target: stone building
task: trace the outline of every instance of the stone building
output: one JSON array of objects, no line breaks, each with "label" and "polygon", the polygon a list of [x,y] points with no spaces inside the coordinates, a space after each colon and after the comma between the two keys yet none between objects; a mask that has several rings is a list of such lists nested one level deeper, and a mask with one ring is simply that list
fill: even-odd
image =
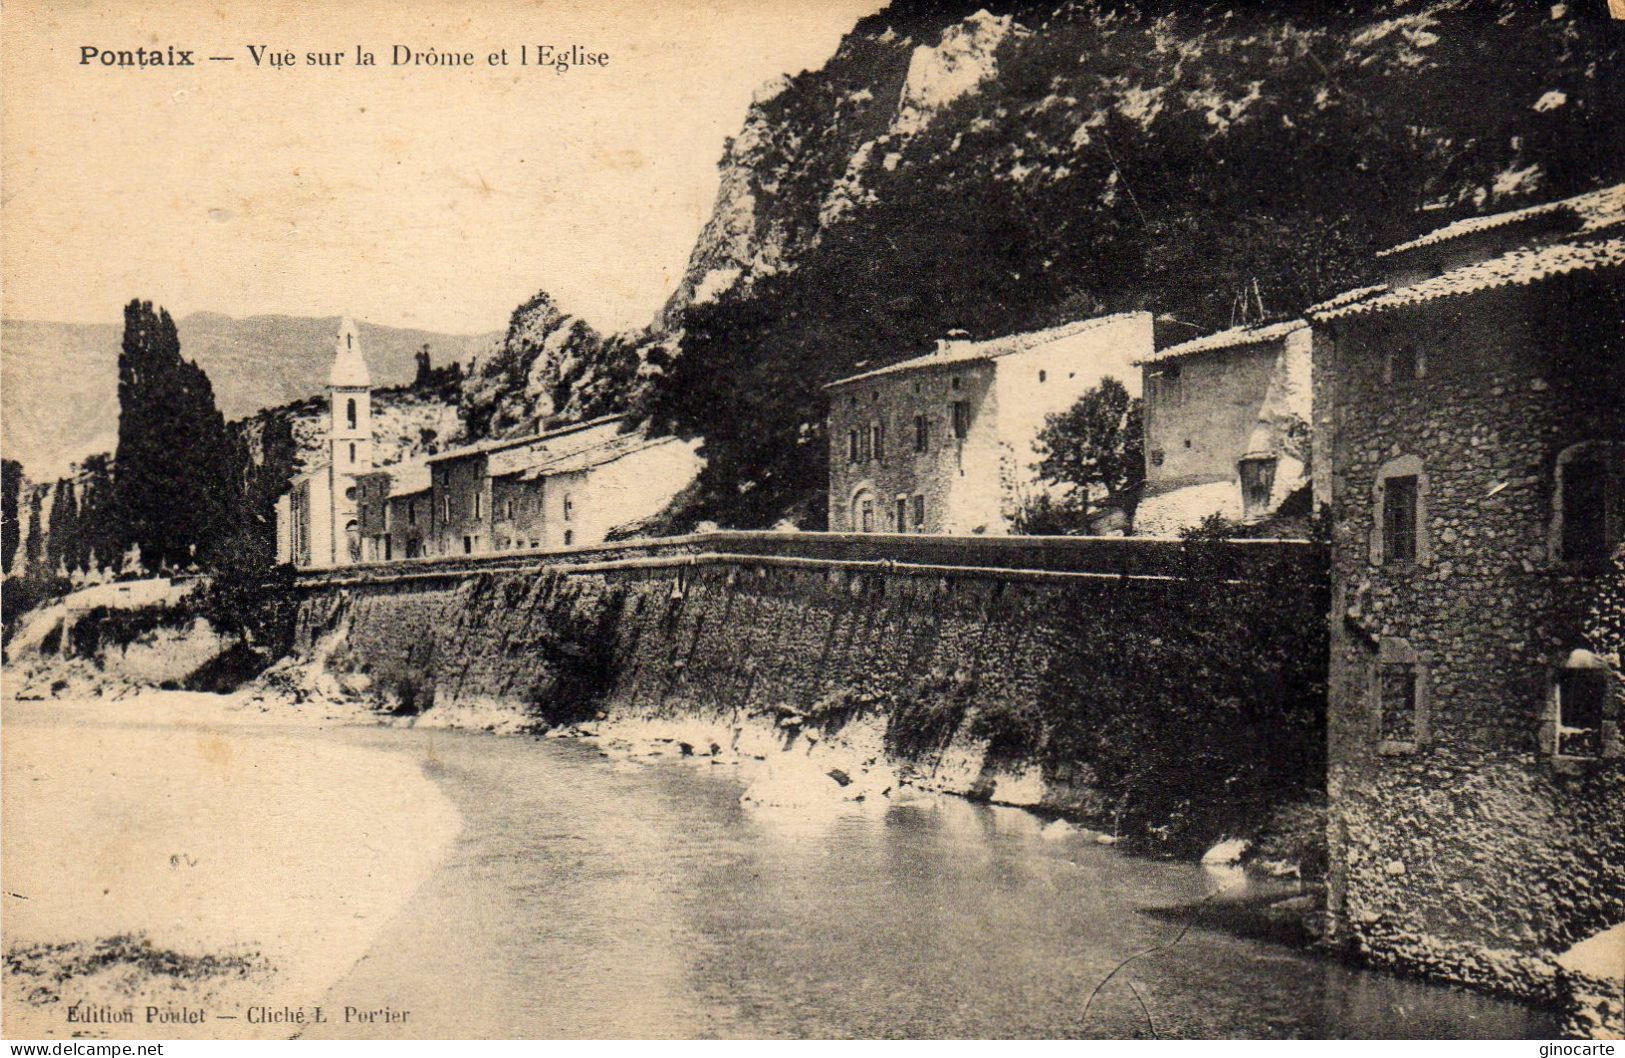
[{"label": "stone building", "polygon": [[362,538],[362,561],[373,562],[420,557],[425,554],[424,541],[428,536],[430,475],[425,461],[420,459],[383,467],[357,479],[357,517]]},{"label": "stone building", "polygon": [[1253,522],[1275,511],[1286,497],[1308,486],[1311,352],[1311,330],[1303,320],[1237,327],[1168,347],[1139,362],[1143,375],[1146,482],[1133,522],[1139,535],[1171,535],[1216,513],[1231,522]]},{"label": "stone building", "polygon": [[372,435],[369,370],[361,350],[356,324],[345,316],[336,337],[334,359],[327,386],[329,413],[325,459],[292,479],[290,492],[279,499],[276,511],[278,560],[306,568],[346,565],[363,560],[362,537],[357,508],[358,480],[372,471]]},{"label": "stone building", "polygon": [[602,541],[609,529],[653,516],[694,479],[703,465],[692,444],[673,437],[650,438],[641,433],[623,433],[624,417],[617,414],[520,438],[500,440],[443,453],[428,459],[430,528],[424,540],[429,555],[481,554],[496,551],[582,546]]},{"label": "stone building", "polygon": [[1150,356],[1154,350],[1151,314],[1138,311],[1073,322],[1052,329],[980,341],[946,340],[932,353],[828,384],[830,456],[829,529],[838,532],[1006,533],[1019,503],[1042,489],[1032,465],[1039,459],[1032,446],[1048,414],[1064,411],[1106,376],[1120,380],[1132,395],[1138,395],[1140,375],[1132,364]]},{"label": "stone building", "polygon": [[1625,622],[1625,193],[1625,184],[1549,205],[1460,222],[1383,253],[1388,280],[1313,308],[1316,493],[1333,517],[1329,737],[1330,934],[1372,960],[1529,996],[1569,995],[1581,1028],[1619,1030],[1625,956],[1625,752],[1620,655]]},{"label": "stone building", "polygon": [[546,549],[601,543],[612,529],[641,521],[663,509],[684,488],[692,482],[703,465],[692,443],[669,437],[650,438],[635,433],[616,436],[588,447],[562,451],[504,453],[492,457],[490,472],[493,547],[497,550]]},{"label": "stone building", "polygon": [[443,452],[429,458],[431,515],[428,550],[432,555],[462,555],[487,553],[496,549],[493,528],[493,469],[504,474],[508,466],[568,453],[595,446],[618,436],[622,422],[620,415],[605,417],[527,436],[496,440]]}]

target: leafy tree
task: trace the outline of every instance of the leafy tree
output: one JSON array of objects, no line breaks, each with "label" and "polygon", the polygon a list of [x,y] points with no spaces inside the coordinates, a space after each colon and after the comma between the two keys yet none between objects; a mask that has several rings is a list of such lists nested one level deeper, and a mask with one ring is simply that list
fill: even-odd
[{"label": "leafy tree", "polygon": [[1068,488],[1076,504],[1116,507],[1131,511],[1144,478],[1143,418],[1141,400],[1130,397],[1124,385],[1109,376],[1088,391],[1066,411],[1049,415],[1033,446],[1041,457],[1035,466],[1041,478],[1051,485]]}]

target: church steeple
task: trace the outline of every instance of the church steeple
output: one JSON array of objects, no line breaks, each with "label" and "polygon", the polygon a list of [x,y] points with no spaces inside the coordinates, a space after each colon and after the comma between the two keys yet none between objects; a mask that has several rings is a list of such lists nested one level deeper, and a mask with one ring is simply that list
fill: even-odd
[{"label": "church steeple", "polygon": [[370,373],[361,351],[358,329],[350,316],[344,316],[335,339],[335,355],[328,382],[329,388],[370,388]]},{"label": "church steeple", "polygon": [[327,386],[330,403],[329,457],[336,474],[351,477],[369,472],[372,468],[372,428],[370,418],[370,373],[361,349],[358,330],[353,320],[346,315],[335,338],[335,354]]}]

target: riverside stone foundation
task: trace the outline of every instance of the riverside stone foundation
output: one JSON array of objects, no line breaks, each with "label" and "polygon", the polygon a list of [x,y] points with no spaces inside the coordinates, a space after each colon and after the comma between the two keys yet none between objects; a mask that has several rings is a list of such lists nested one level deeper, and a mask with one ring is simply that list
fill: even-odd
[{"label": "riverside stone foundation", "polygon": [[1283,803],[1317,796],[1323,781],[1324,551],[1309,543],[979,538],[822,534],[722,533],[635,545],[454,562],[402,562],[306,576],[295,651],[308,657],[341,642],[339,660],[385,684],[403,682],[436,710],[521,705],[550,720],[700,717],[730,725],[774,724],[785,738],[827,738],[858,717],[886,725],[882,752],[905,763],[922,786],[1073,812],[1109,829],[1131,830],[1136,819],[1187,842],[1229,835]]}]

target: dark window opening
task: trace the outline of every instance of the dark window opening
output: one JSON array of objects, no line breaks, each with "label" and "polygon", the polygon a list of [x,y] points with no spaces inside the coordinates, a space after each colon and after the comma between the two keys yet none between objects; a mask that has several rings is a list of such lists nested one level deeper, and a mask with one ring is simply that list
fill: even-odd
[{"label": "dark window opening", "polygon": [[879,461],[884,461],[884,425],[876,423],[870,427],[872,451],[872,458]]},{"label": "dark window opening", "polygon": [[350,429],[355,429],[357,426],[357,406],[354,398],[347,399],[347,407],[346,412],[347,424]]},{"label": "dark window opening", "polygon": [[1153,449],[1150,453],[1150,462],[1152,466],[1159,467],[1163,465],[1165,456],[1163,451],[1159,449]]},{"label": "dark window opening", "polygon": [[1416,540],[1417,524],[1418,476],[1411,475],[1386,478],[1383,511],[1383,561],[1415,562],[1417,551]]},{"label": "dark window opening", "polygon": [[1558,689],[1557,753],[1567,756],[1599,756],[1602,751],[1602,728],[1604,708],[1609,690],[1609,671],[1600,668],[1567,668],[1560,674]]},{"label": "dark window opening", "polygon": [[915,452],[928,452],[929,444],[929,420],[923,415],[916,415],[914,419],[915,435]]},{"label": "dark window opening", "polygon": [[895,521],[896,531],[900,533],[907,531],[907,498],[897,498],[895,506]]},{"label": "dark window opening", "polygon": [[1416,736],[1417,696],[1417,671],[1413,664],[1383,664],[1380,669],[1379,708],[1380,738],[1386,742],[1413,742]]},{"label": "dark window opening", "polygon": [[859,431],[855,430],[850,430],[848,437],[848,458],[850,463],[855,463],[859,461],[860,453]]},{"label": "dark window opening", "polygon": [[471,554],[473,551],[473,537],[470,535],[463,535],[463,550],[465,554]]},{"label": "dark window opening", "polygon": [[1267,511],[1270,505],[1277,468],[1276,460],[1272,458],[1251,458],[1240,461],[1239,469],[1244,515],[1250,517]]},{"label": "dark window opening", "polygon": [[923,530],[925,523],[925,497],[920,494],[916,494],[913,498],[913,506],[914,526],[916,530]]},{"label": "dark window opening", "polygon": [[954,436],[958,439],[963,439],[967,436],[970,420],[970,414],[968,402],[964,401],[955,401],[952,405],[952,416]]},{"label": "dark window opening", "polygon": [[1424,365],[1421,351],[1413,347],[1406,347],[1388,352],[1386,374],[1388,381],[1398,383],[1412,382],[1424,376]]},{"label": "dark window opening", "polygon": [[1599,562],[1608,559],[1609,549],[1607,535],[1608,478],[1606,465],[1600,458],[1588,457],[1569,460],[1561,467],[1561,501],[1562,515],[1561,556],[1564,561]]}]

